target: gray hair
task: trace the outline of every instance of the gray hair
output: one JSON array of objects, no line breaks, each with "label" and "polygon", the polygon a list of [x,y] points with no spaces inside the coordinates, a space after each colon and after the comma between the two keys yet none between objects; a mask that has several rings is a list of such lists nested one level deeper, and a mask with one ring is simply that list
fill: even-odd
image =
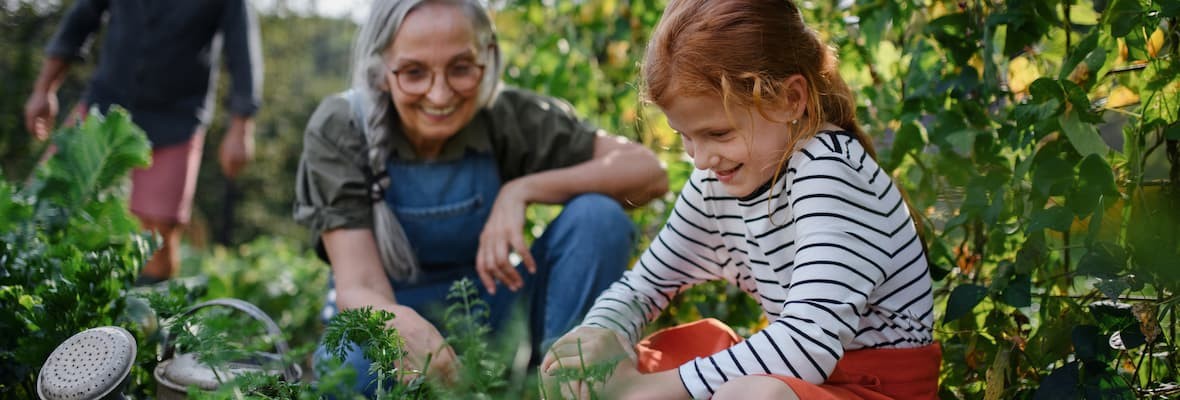
[{"label": "gray hair", "polygon": [[[373,0],[368,20],[359,28],[353,51],[352,90],[359,94],[361,114],[366,116],[364,129],[368,146],[368,166],[375,172],[385,171],[390,152],[390,132],[399,122],[396,117],[384,80],[386,66],[384,56],[407,15],[422,4],[446,4],[461,8],[469,18],[475,31],[477,50],[486,67],[476,100],[477,108],[484,108],[493,102],[499,90],[502,71],[502,62],[493,22],[482,0]],[[381,261],[386,273],[395,280],[415,281],[422,271],[400,223],[384,201],[376,200],[373,202],[374,232]],[[389,188],[389,180],[387,176],[381,183],[382,188]]]}]

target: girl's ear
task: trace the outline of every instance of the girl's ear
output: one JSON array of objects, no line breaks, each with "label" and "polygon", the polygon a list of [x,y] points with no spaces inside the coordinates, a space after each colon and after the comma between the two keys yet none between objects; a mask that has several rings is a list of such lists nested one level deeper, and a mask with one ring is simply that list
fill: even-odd
[{"label": "girl's ear", "polygon": [[782,103],[784,109],[791,120],[801,119],[805,116],[808,101],[810,88],[806,79],[801,74],[794,74],[784,79],[780,87]]}]

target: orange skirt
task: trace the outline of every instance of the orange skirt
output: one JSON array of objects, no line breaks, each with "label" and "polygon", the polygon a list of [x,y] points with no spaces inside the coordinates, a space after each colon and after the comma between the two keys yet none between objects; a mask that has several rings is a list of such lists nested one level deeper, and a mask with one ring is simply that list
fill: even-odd
[{"label": "orange skirt", "polygon": [[[925,347],[900,349],[865,349],[846,352],[826,381],[818,385],[792,377],[771,375],[787,384],[801,399],[846,400],[937,399],[939,370],[941,361],[941,349],[936,343]],[[740,343],[742,339],[730,327],[715,319],[710,318],[661,330],[652,334],[637,345],[638,368],[641,373],[658,372],[675,368],[698,357],[705,357]]]}]

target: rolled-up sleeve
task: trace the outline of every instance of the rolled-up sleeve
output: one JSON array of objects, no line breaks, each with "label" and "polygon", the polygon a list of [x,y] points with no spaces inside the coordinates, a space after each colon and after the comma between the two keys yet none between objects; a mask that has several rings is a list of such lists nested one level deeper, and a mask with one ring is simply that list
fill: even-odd
[{"label": "rolled-up sleeve", "polygon": [[46,47],[45,51],[48,56],[61,58],[71,61],[81,60],[85,56],[87,43],[91,35],[98,30],[107,7],[107,1],[99,0],[77,0],[65,15],[54,36]]},{"label": "rolled-up sleeve", "polygon": [[224,36],[224,51],[227,69],[232,81],[227,107],[235,116],[253,116],[261,105],[261,92],[263,77],[263,62],[261,52],[261,42],[257,17],[247,1],[243,0],[235,0],[227,3],[220,26]]},{"label": "rolled-up sleeve", "polygon": [[597,127],[578,118],[572,107],[565,101],[516,89],[506,89],[500,95],[492,111],[496,132],[497,154],[503,178],[507,180],[537,172],[575,165],[593,158],[594,143],[599,131]]},{"label": "rolled-up sleeve", "polygon": [[364,157],[364,139],[358,129],[353,125],[347,101],[339,96],[333,96],[322,102],[310,119],[304,135],[304,145],[296,177],[296,194],[293,214],[296,221],[310,228],[314,236],[314,242],[318,243],[320,233],[329,230],[343,228],[372,228],[371,205],[362,168]]}]

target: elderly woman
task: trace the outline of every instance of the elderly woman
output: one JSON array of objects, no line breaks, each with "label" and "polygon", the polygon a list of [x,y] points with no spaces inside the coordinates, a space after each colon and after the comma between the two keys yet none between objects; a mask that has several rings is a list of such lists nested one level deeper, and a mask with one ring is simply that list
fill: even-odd
[{"label": "elderly woman", "polygon": [[[501,324],[518,294],[526,294],[534,351],[544,349],[579,321],[598,294],[621,276],[630,258],[636,230],[622,209],[643,204],[667,191],[667,178],[654,154],[642,146],[609,135],[579,120],[566,102],[501,85],[501,60],[493,23],[479,0],[375,0],[369,19],[356,37],[352,91],[324,99],[309,121],[297,181],[295,218],[312,229],[319,252],[331,263],[333,281],[325,318],[339,310],[370,306],[397,314],[388,324],[405,338],[412,367],[421,368],[430,353],[429,373],[445,376],[453,369],[454,356],[437,329],[438,313],[451,283],[466,277],[479,280],[493,330]],[[532,203],[563,204],[563,211],[529,248],[524,239],[525,209]],[[369,363],[357,349],[346,359],[362,376],[356,387],[371,394],[373,376],[366,377]],[[514,266],[512,254],[522,261]]]}]

